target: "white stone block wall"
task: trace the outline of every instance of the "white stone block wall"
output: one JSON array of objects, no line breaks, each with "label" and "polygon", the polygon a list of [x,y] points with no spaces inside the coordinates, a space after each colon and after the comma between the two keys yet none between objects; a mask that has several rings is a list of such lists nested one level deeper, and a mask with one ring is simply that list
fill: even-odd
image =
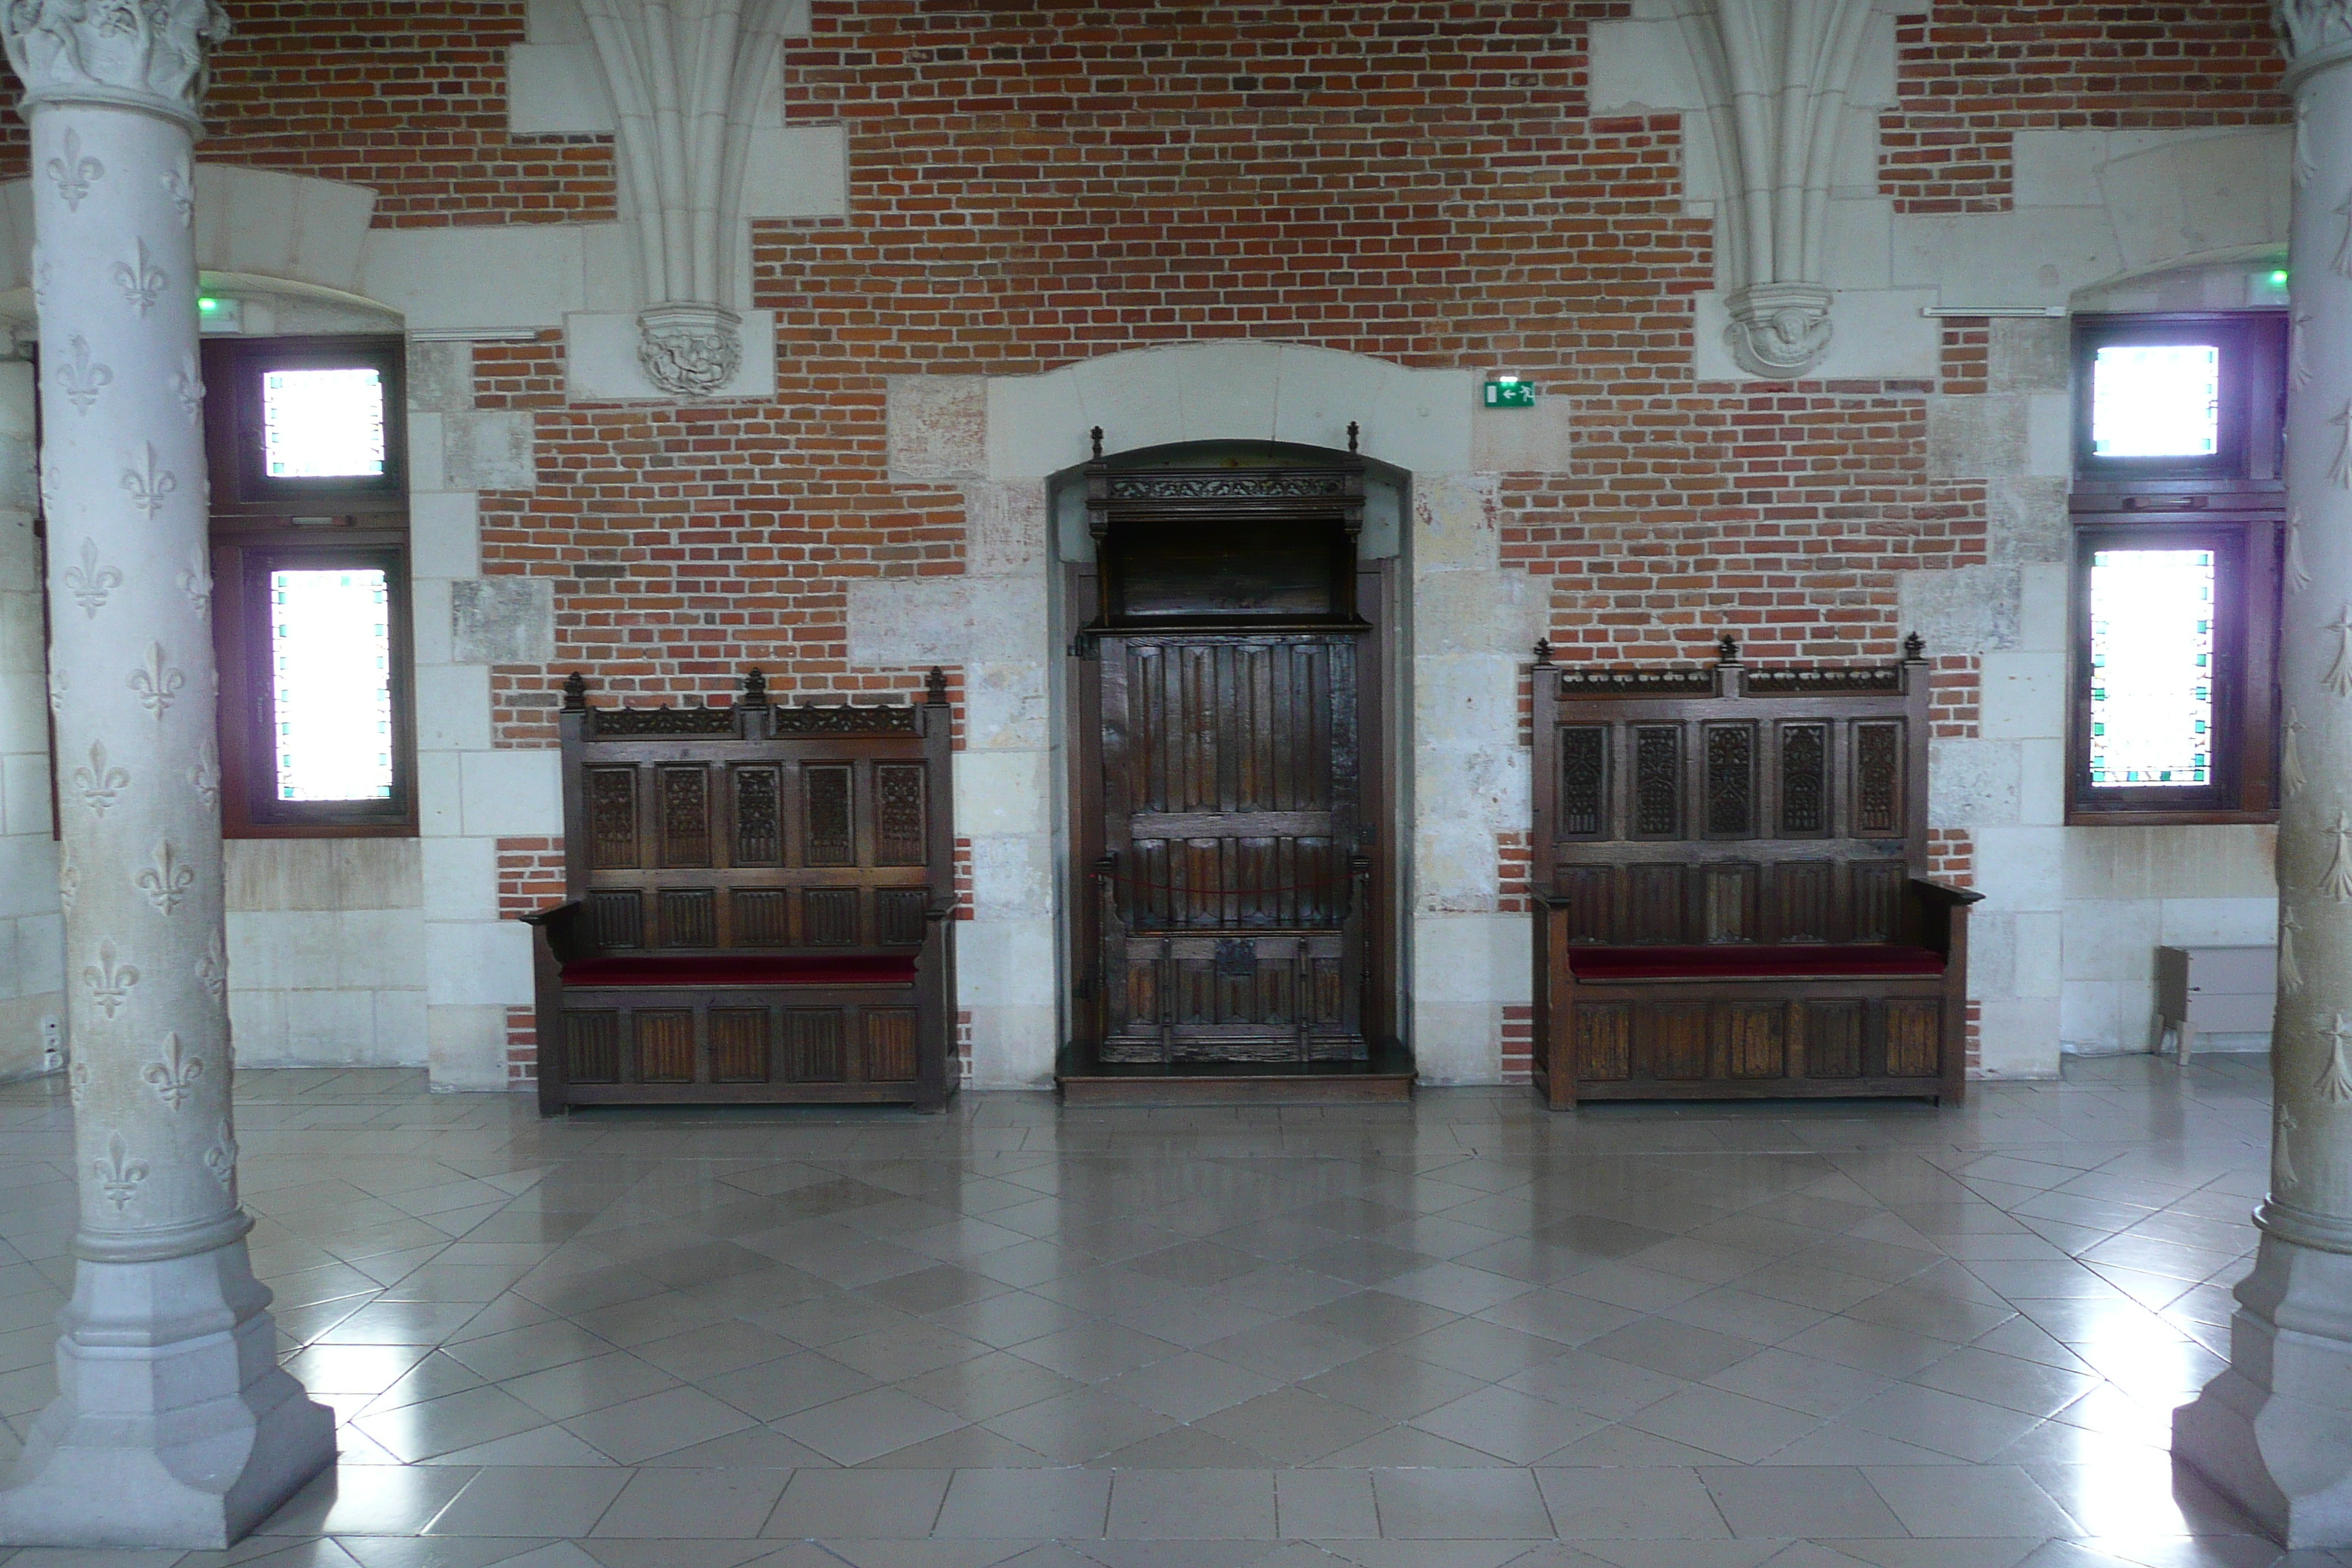
[{"label": "white stone block wall", "polygon": [[64,966],[49,766],[40,542],[36,538],[32,366],[22,360],[0,362],[0,1081],[40,1072],[52,1028],[62,1044]]},{"label": "white stone block wall", "polygon": [[492,740],[490,667],[501,663],[544,665],[555,656],[551,584],[480,575],[479,492],[536,489],[536,453],[530,415],[475,408],[470,343],[413,342],[409,361],[412,560],[419,768],[418,909],[424,985],[416,1059],[428,1061],[435,1089],[501,1090],[517,1088],[508,1067],[508,1010],[532,1003],[531,947],[528,927],[499,916],[499,839],[560,838],[562,830],[559,756],[553,749],[497,748]]},{"label": "white stone block wall", "polygon": [[425,955],[419,843],[413,838],[229,839],[226,847],[231,1021],[240,1066],[422,1066],[425,1058]]}]

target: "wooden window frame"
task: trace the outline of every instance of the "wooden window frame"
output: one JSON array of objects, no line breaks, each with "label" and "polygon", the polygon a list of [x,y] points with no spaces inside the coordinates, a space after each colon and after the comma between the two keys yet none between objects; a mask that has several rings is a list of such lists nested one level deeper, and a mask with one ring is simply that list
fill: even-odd
[{"label": "wooden window frame", "polygon": [[[223,831],[226,837],[415,837],[418,830],[413,625],[405,461],[404,342],[398,336],[342,336],[278,339],[208,339],[203,343],[207,453],[214,486],[210,524],[215,649],[220,669],[220,747]],[[382,569],[387,579],[393,723],[394,791],[387,800],[289,803],[276,798],[268,579],[271,571],[340,568]],[[273,479],[261,473],[261,376],[270,369],[376,367],[385,391],[386,472],[357,479]]]},{"label": "wooden window frame", "polygon": [[[253,518],[406,516],[404,342],[397,336],[345,334],[288,339],[208,338],[203,345],[208,463],[213,483],[212,514],[215,520]],[[384,389],[386,452],[383,475],[315,479],[273,479],[263,473],[262,375],[274,369],[376,368]]]},{"label": "wooden window frame", "polygon": [[[2237,311],[2077,318],[2074,336],[2074,479],[2072,493],[2070,686],[2065,821],[2071,826],[2164,826],[2275,822],[2278,805],[2278,616],[2285,529],[2282,454],[2289,326],[2284,311]],[[2131,548],[2210,549],[2215,554],[2213,718],[2209,738],[2210,778],[2204,785],[2095,787],[2090,783],[2090,562],[2096,551]],[[2091,374],[2095,353],[2103,345],[2213,342],[2221,348],[2221,399],[2216,454],[2209,458],[2102,458],[2090,453]]]}]

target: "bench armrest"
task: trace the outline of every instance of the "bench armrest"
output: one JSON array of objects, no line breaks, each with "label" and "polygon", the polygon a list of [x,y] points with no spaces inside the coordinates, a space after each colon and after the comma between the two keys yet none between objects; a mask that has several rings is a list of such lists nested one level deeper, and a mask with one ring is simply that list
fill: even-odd
[{"label": "bench armrest", "polygon": [[560,963],[594,955],[593,944],[587,940],[583,927],[586,912],[584,901],[574,900],[516,917],[524,923],[538,928],[544,937],[551,952]]},{"label": "bench armrest", "polygon": [[1948,908],[1967,906],[1983,900],[1986,895],[1975,889],[1959,888],[1924,879],[1910,879],[1910,886],[1923,900]]}]

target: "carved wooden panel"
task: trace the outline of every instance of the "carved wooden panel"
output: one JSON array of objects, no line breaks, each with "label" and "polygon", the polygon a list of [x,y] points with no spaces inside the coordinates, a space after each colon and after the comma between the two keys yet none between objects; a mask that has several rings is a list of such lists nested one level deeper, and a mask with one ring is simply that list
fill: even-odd
[{"label": "carved wooden panel", "polygon": [[664,867],[701,868],[712,865],[708,769],[700,764],[663,766],[657,769],[661,862]]},{"label": "carved wooden panel", "polygon": [[663,946],[704,948],[717,946],[716,896],[712,889],[662,889],[658,894]]},{"label": "carved wooden panel", "polygon": [[1786,1064],[1783,1031],[1787,1005],[1779,1002],[1749,1004],[1727,1003],[1715,1005],[1712,1022],[1727,1076],[1737,1079],[1768,1079],[1786,1076]]},{"label": "carved wooden panel", "polygon": [[1641,1076],[1663,1081],[1688,1081],[1706,1078],[1709,1059],[1709,1006],[1704,1002],[1655,1004],[1643,1008],[1640,1022],[1646,1026],[1646,1037],[1635,1040]]},{"label": "carved wooden panel", "polygon": [[1682,731],[1680,725],[1636,726],[1634,732],[1633,837],[1643,839],[1675,838],[1682,834]]},{"label": "carved wooden panel", "polygon": [[635,1080],[642,1083],[690,1083],[694,1081],[694,1014],[689,1010],[640,1009],[632,1014],[636,1065]]},{"label": "carved wooden panel", "polygon": [[570,1081],[583,1083],[614,1083],[620,1079],[619,1014],[608,1011],[566,1011],[563,1015],[566,1055],[566,1076]]},{"label": "carved wooden panel", "polygon": [[592,890],[587,900],[591,927],[596,946],[608,949],[635,948],[644,945],[642,896],[636,889]]},{"label": "carved wooden panel", "polygon": [[1854,834],[1864,837],[1900,837],[1906,833],[1903,725],[1900,721],[1858,723],[1854,724]]},{"label": "carved wooden panel", "polygon": [[[1100,1047],[1108,1060],[1296,1061],[1304,1053],[1359,1057],[1367,1049],[1357,1019],[1361,946],[1345,939],[1354,901],[1355,793],[1363,772],[1357,744],[1356,641],[1352,636],[1206,633],[1108,637],[1100,647],[1099,724],[1104,848],[1115,868],[1114,910],[1095,960],[1103,1001]],[[1303,1038],[1321,1018],[1332,1026],[1313,1040]]]},{"label": "carved wooden panel", "polygon": [[1756,913],[1759,867],[1736,863],[1707,866],[1703,872],[1706,929],[1705,941],[1709,943],[1753,942],[1758,938]]},{"label": "carved wooden panel", "polygon": [[919,945],[923,940],[929,894],[925,889],[880,889],[874,894],[878,942],[886,945]]},{"label": "carved wooden panel", "polygon": [[1622,1081],[1632,1075],[1632,1006],[1627,1004],[1580,1004],[1574,1012],[1573,1071],[1578,1079],[1597,1081]]},{"label": "carved wooden panel", "polygon": [[854,889],[809,889],[803,894],[803,926],[801,942],[812,946],[845,946],[857,944],[857,890]]},{"label": "carved wooden panel", "polygon": [[865,1039],[865,1077],[868,1081],[886,1082],[909,1081],[916,1076],[916,1013],[911,1009],[874,1007],[866,1009],[863,1015]]},{"label": "carved wooden panel", "polygon": [[1685,920],[1684,868],[1677,864],[1638,864],[1624,868],[1626,896],[1624,941],[1631,943],[1679,943],[1685,941]]},{"label": "carved wooden panel", "polygon": [[1615,868],[1605,866],[1575,866],[1558,868],[1554,876],[1554,893],[1566,901],[1557,916],[1565,921],[1567,938],[1570,942],[1606,943],[1613,940]]},{"label": "carved wooden panel", "polygon": [[732,864],[739,867],[782,865],[783,847],[780,812],[781,769],[771,765],[742,765],[731,769],[735,842]]},{"label": "carved wooden panel", "polygon": [[1935,1077],[1940,1070],[1940,1045],[1942,1027],[1942,1004],[1932,999],[1887,1002],[1885,1012],[1887,1075],[1897,1077]]},{"label": "carved wooden panel", "polygon": [[847,764],[813,764],[803,769],[804,864],[813,867],[845,867],[856,863],[853,816],[853,768]]},{"label": "carved wooden panel", "polygon": [[889,866],[919,866],[925,864],[927,842],[926,810],[926,769],[919,763],[878,763],[873,771],[876,805],[876,864]]},{"label": "carved wooden panel", "polygon": [[1781,862],[1770,868],[1769,878],[1771,918],[1767,940],[1779,942],[1831,942],[1838,867],[1827,860]]},{"label": "carved wooden panel", "polygon": [[1859,942],[1894,942],[1898,937],[1903,895],[1908,880],[1908,868],[1901,861],[1855,862],[1850,868],[1852,885],[1853,940]]},{"label": "carved wooden panel", "polygon": [[737,889],[731,894],[732,936],[736,946],[781,946],[790,944],[790,891],[779,889]]},{"label": "carved wooden panel", "polygon": [[1864,1025],[1864,1004],[1858,1000],[1813,1000],[1802,1004],[1804,1069],[1807,1078],[1853,1078],[1862,1073]]},{"label": "carved wooden panel", "polygon": [[636,815],[636,770],[633,765],[586,768],[584,782],[592,867],[598,869],[635,868],[639,864]]},{"label": "carved wooden panel", "polygon": [[710,1080],[717,1083],[759,1083],[769,1079],[768,1014],[764,1008],[713,1008],[708,1013]]},{"label": "carved wooden panel", "polygon": [[1610,727],[1597,724],[1560,726],[1559,731],[1560,773],[1557,808],[1556,838],[1564,839],[1600,837],[1606,830],[1608,811],[1608,761]]},{"label": "carved wooden panel", "polygon": [[1708,837],[1742,837],[1753,835],[1756,826],[1756,727],[1749,722],[1705,724],[1705,832]]},{"label": "carved wooden panel", "polygon": [[1779,730],[1780,754],[1779,836],[1784,837],[1822,837],[1830,827],[1829,734],[1826,723],[1783,723]]},{"label": "carved wooden panel", "polygon": [[835,1082],[844,1079],[844,1016],[842,1008],[794,1008],[782,1011],[782,1038],[789,1079],[797,1082]]}]

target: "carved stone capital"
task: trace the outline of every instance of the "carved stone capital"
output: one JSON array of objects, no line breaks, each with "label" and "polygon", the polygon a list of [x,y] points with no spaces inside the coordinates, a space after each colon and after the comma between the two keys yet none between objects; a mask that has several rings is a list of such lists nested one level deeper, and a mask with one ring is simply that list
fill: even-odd
[{"label": "carved stone capital", "polygon": [[2273,19],[2285,54],[2298,66],[2315,62],[2317,56],[2341,51],[2352,42],[2352,0],[2272,0]]},{"label": "carved stone capital", "polygon": [[639,313],[639,360],[650,381],[663,391],[680,397],[714,395],[734,379],[741,361],[740,317],[716,305],[670,304],[652,308]]},{"label": "carved stone capital", "polygon": [[112,103],[159,113],[197,128],[211,49],[230,35],[230,21],[218,0],[0,0],[0,41],[26,89],[26,104],[74,101]]},{"label": "carved stone capital", "polygon": [[1834,292],[1818,284],[1785,283],[1758,284],[1731,293],[1725,301],[1732,319],[1724,334],[1727,346],[1740,366],[1755,374],[1773,379],[1796,379],[1816,367],[1831,344],[1833,330],[1830,315]]}]

